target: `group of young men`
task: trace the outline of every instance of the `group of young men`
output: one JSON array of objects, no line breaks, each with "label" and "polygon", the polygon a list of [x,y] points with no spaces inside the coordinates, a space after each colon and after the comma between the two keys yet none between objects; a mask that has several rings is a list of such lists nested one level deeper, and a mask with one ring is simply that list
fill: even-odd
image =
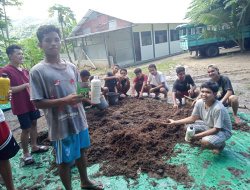
[{"label": "group of young men", "polygon": [[[43,109],[47,121],[48,127],[49,138],[53,143],[56,154],[56,162],[59,166],[59,173],[64,187],[68,190],[72,189],[71,182],[71,171],[70,164],[74,159],[79,171],[81,182],[81,187],[87,189],[104,189],[104,185],[100,182],[89,180],[86,168],[86,157],[83,150],[90,145],[87,120],[85,115],[84,106],[87,100],[81,95],[76,95],[76,83],[82,81],[87,82],[90,77],[90,73],[85,71],[79,73],[76,67],[72,64],[60,58],[61,42],[61,37],[59,29],[53,25],[45,25],[38,28],[37,35],[39,41],[38,46],[45,52],[45,59],[33,67],[30,72],[20,66],[24,59],[22,50],[20,46],[14,45],[9,46],[6,51],[10,59],[10,64],[0,70],[0,74],[6,73],[10,79],[10,88],[12,92],[12,96],[11,103],[13,114],[17,116],[22,129],[21,140],[23,152],[23,160],[26,166],[35,162],[31,155],[33,153],[42,153],[48,151],[48,147],[37,145],[37,120],[40,116],[39,109]],[[214,65],[210,65],[207,70],[211,80],[201,85],[200,89],[200,95],[201,99],[196,102],[192,115],[188,118],[176,121],[170,119],[168,125],[188,124],[193,125],[196,131],[204,131],[195,135],[191,140],[196,140],[202,138],[201,142],[204,147],[212,150],[213,153],[218,154],[222,151],[225,145],[225,141],[231,137],[231,123],[230,118],[224,106],[228,105],[232,106],[234,112],[233,117],[236,122],[241,122],[237,116],[237,112],[239,103],[234,93],[230,80],[226,76],[220,75],[218,67]],[[149,75],[143,74],[140,68],[135,69],[136,76],[133,80],[132,91],[131,97],[143,98],[143,93],[155,94],[154,98],[159,99],[160,92],[163,94],[162,101],[166,101],[169,89],[166,79],[163,73],[157,70],[154,64],[148,65]],[[14,189],[9,159],[14,156],[19,149],[11,134],[2,112],[0,112],[0,133],[1,137],[0,146],[0,166],[5,165],[5,167],[0,167],[0,172],[5,182],[8,189]],[[118,92],[121,98],[126,98],[128,90],[130,89],[130,83],[126,69],[120,69],[120,75],[116,75],[119,70],[119,65],[114,65],[111,72],[109,72],[104,76],[105,84],[101,92],[106,96],[108,92]],[[195,84],[191,76],[185,73],[185,67],[178,67],[176,70],[178,78],[173,85],[172,95],[174,104],[173,107],[178,109],[177,98],[181,103],[181,98],[188,96],[195,99],[199,94]],[[28,148],[29,136],[31,140],[31,154]],[[7,154],[12,150],[12,154]]]}]

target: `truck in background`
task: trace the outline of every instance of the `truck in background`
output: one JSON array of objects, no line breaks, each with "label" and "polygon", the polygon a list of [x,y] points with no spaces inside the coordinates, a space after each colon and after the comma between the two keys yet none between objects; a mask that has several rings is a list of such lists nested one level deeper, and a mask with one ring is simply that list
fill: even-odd
[{"label": "truck in background", "polygon": [[[219,53],[219,47],[229,48],[237,45],[234,41],[226,39],[227,38],[211,38],[205,39],[203,34],[203,31],[210,30],[214,30],[212,26],[208,26],[203,24],[200,24],[195,26],[193,25],[184,24],[176,27],[176,30],[179,30],[180,46],[184,51],[189,51],[191,54],[193,50],[194,51],[196,52],[196,56],[198,56],[198,52],[201,56],[216,57]],[[250,25],[248,25],[245,29],[244,37],[245,39],[245,48],[250,48]]]}]

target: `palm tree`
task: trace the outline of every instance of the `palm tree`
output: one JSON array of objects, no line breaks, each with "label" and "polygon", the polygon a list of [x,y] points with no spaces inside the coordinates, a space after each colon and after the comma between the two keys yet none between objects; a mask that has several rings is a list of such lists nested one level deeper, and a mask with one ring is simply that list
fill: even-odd
[{"label": "palm tree", "polygon": [[75,17],[75,16],[69,7],[65,7],[61,5],[57,4],[53,5],[55,6],[50,7],[48,11],[49,13],[49,17],[53,17],[56,11],[57,11],[58,20],[61,25],[61,28],[63,36],[64,43],[65,47],[69,60],[69,61],[73,63],[69,54],[69,53],[66,41],[64,28],[63,25],[67,26],[66,25],[66,23],[72,23],[76,20]]}]

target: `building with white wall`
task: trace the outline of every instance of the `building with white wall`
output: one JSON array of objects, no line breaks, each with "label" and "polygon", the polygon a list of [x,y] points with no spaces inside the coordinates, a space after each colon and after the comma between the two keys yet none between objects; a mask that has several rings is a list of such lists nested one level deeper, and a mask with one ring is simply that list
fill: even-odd
[{"label": "building with white wall", "polygon": [[117,63],[121,67],[126,67],[162,58],[180,53],[182,51],[180,48],[179,31],[174,28],[182,23],[146,23],[148,24],[133,23],[91,10],[90,9],[66,39],[67,43],[72,43],[74,51],[74,57],[76,61],[81,64],[94,65],[98,68],[108,68]]}]

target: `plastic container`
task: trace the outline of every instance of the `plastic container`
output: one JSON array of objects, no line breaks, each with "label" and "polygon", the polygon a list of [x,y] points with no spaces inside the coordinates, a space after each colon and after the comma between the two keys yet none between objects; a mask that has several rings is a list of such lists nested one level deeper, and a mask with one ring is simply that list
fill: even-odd
[{"label": "plastic container", "polygon": [[10,86],[10,80],[11,79],[7,78],[7,74],[6,73],[2,73],[2,77],[0,77],[0,104],[8,104],[9,102],[7,98]]},{"label": "plastic container", "polygon": [[109,105],[117,105],[119,102],[119,94],[115,92],[109,92],[107,93]]},{"label": "plastic container", "polygon": [[187,129],[185,137],[185,141],[190,141],[191,137],[193,137],[195,133],[195,128],[193,126],[189,126]]},{"label": "plastic container", "polygon": [[186,101],[184,96],[181,100],[181,104],[184,105],[186,104]]},{"label": "plastic container", "polygon": [[95,104],[99,104],[101,103],[100,99],[101,93],[101,82],[98,78],[98,76],[94,76],[94,78],[91,82],[91,103]]},{"label": "plastic container", "polygon": [[103,95],[102,95],[100,99],[101,103],[96,105],[97,108],[101,110],[103,110],[108,107],[108,104],[106,100]]}]

